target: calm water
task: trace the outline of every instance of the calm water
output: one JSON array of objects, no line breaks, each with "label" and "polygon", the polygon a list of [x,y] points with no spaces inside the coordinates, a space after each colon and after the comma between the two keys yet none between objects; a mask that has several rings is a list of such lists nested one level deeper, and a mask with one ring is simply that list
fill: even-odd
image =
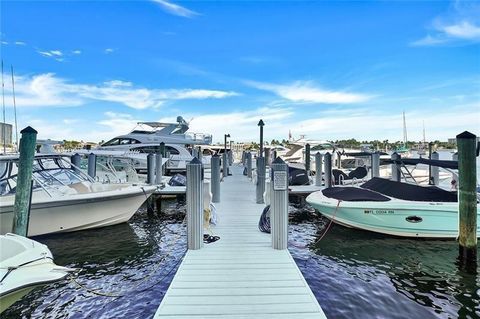
[{"label": "calm water", "polygon": [[[324,232],[328,221],[309,209],[294,210],[294,219],[290,226],[290,250],[328,317],[337,318],[480,318],[480,275],[473,275],[460,271],[456,261],[458,246],[455,241],[398,239],[333,225],[321,241],[317,242]],[[174,201],[163,204],[165,211],[162,217],[150,216],[142,208],[129,223],[101,229],[52,236],[36,237],[38,241],[47,244],[54,255],[57,264],[80,269],[77,279],[80,284],[117,297],[98,296],[70,281],[53,284],[33,291],[3,314],[1,318],[152,318],[184,254],[186,245],[186,228],[183,222],[185,208],[176,206]]]}]

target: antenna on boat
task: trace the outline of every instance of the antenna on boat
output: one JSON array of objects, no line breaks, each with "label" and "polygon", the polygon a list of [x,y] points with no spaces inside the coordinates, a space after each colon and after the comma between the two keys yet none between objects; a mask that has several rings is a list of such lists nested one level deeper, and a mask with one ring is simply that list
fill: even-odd
[{"label": "antenna on boat", "polygon": [[16,146],[17,151],[19,150],[18,135],[17,115],[16,106],[15,87],[14,74],[14,72],[13,65],[11,65],[11,72],[12,84],[13,100],[14,112],[15,128]]},{"label": "antenna on boat", "polygon": [[5,105],[4,86],[4,75],[3,62],[3,58],[1,61],[1,71],[2,91],[2,95],[3,115],[3,122],[2,129],[3,147],[3,153],[6,154],[6,116]]},{"label": "antenna on boat", "polygon": [[423,143],[425,144],[426,139],[425,136],[425,124],[423,119]]}]

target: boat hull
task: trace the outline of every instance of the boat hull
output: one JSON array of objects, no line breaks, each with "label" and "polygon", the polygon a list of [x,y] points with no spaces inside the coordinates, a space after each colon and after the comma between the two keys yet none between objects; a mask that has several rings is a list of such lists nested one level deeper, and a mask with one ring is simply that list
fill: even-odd
[{"label": "boat hull", "polygon": [[27,294],[37,286],[31,286],[33,287],[28,287],[22,288],[0,297],[0,314],[12,305],[17,301]]},{"label": "boat hull", "polygon": [[[308,203],[322,214],[334,222],[344,226],[395,236],[408,237],[431,238],[458,238],[458,203],[447,203],[413,202],[393,199],[387,202],[358,202],[340,201],[324,196],[321,191],[309,195],[306,199]],[[477,227],[477,238],[480,233],[480,227]]]},{"label": "boat hull", "polygon": [[[31,210],[28,231],[28,236],[34,236],[55,233],[76,231],[109,226],[125,222],[129,220],[148,197],[156,188],[146,187],[144,191],[138,187],[130,191],[122,190],[105,192],[94,196],[83,195],[73,196],[69,196],[65,199],[50,201],[33,202]],[[13,221],[13,202],[8,205],[0,205],[0,234],[4,234],[12,231]]]}]

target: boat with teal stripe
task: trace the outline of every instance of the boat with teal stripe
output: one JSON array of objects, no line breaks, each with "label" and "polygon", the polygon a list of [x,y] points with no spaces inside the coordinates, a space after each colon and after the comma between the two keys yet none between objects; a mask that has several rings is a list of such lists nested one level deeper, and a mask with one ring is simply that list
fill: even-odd
[{"label": "boat with teal stripe", "polygon": [[[457,194],[435,187],[426,187],[396,182],[380,178],[374,178],[359,187],[332,187],[313,193],[306,198],[307,202],[329,219],[338,224],[349,227],[396,236],[406,237],[439,238],[458,238],[458,207]],[[477,225],[477,236],[480,235],[480,225]]]}]

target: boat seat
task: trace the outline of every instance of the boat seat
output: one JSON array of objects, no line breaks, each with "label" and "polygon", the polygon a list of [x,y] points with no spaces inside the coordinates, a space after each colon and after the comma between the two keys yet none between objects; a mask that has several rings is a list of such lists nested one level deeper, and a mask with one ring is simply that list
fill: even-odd
[{"label": "boat seat", "polygon": [[85,181],[80,181],[82,182],[73,183],[69,185],[68,186],[73,189],[79,194],[81,194],[90,193],[91,191],[90,187],[90,183]]}]

